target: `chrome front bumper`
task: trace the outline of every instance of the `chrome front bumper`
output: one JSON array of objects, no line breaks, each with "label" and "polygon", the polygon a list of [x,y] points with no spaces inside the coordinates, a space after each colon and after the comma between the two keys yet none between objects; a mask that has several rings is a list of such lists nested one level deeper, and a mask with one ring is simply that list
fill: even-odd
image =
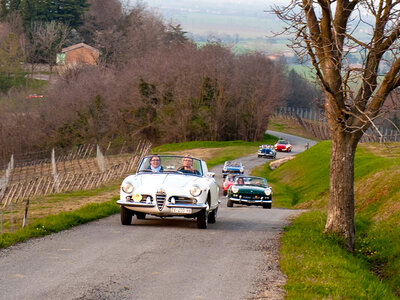
[{"label": "chrome front bumper", "polygon": [[[121,200],[117,200],[117,204],[128,207],[138,207],[157,208],[157,205],[153,203],[145,203],[130,201]],[[207,204],[176,204],[166,203],[165,206],[169,208],[186,208],[199,209],[203,209],[207,208]]]},{"label": "chrome front bumper", "polygon": [[245,199],[239,198],[229,197],[229,201],[230,200],[234,202],[243,203],[254,204],[258,204],[262,205],[263,204],[272,203],[272,199],[255,200],[249,199]]}]

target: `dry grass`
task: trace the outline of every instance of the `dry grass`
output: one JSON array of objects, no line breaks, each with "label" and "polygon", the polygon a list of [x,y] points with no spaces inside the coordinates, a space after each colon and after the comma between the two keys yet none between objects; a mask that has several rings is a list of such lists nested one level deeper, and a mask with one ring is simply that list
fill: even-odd
[{"label": "dry grass", "polygon": [[279,131],[286,133],[303,137],[312,139],[316,138],[310,133],[303,128],[299,123],[292,120],[281,117],[271,117],[268,127],[268,130]]},{"label": "dry grass", "polygon": [[400,157],[400,149],[398,141],[397,143],[389,142],[391,143],[380,143],[382,144],[376,143],[365,143],[361,144],[363,149],[364,149],[368,152],[374,155],[384,157],[391,157],[393,158]]},{"label": "dry grass", "polygon": [[171,154],[177,155],[181,155],[183,156],[187,154],[190,154],[195,157],[206,161],[218,156],[219,153],[224,150],[220,148],[198,148],[200,149],[181,150],[183,151],[168,152]]}]

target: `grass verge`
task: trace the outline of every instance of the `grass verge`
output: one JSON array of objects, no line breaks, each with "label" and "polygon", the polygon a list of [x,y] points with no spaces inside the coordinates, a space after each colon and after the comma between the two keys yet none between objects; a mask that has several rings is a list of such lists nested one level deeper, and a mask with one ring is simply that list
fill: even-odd
[{"label": "grass verge", "polygon": [[370,265],[363,259],[346,251],[341,245],[341,241],[333,236],[328,236],[323,234],[326,217],[325,213],[318,211],[314,211],[303,214],[294,221],[290,227],[286,228],[282,240],[281,257],[280,262],[283,272],[289,276],[285,286],[288,299],[395,299],[390,286],[377,278],[370,270]]},{"label": "grass verge", "polygon": [[56,215],[52,215],[36,220],[29,225],[14,232],[0,235],[0,248],[5,248],[18,242],[22,242],[29,238],[45,236],[46,235],[64,230],[72,227],[111,215],[119,212],[119,206],[116,204],[117,196],[106,202],[88,204],[72,212],[63,212]]},{"label": "grass verge", "polygon": [[400,196],[400,187],[398,181],[400,174],[400,162],[398,150],[394,146],[391,154],[388,147],[380,145],[360,145],[356,151],[355,164],[355,177],[356,237],[355,251],[353,254],[346,251],[341,240],[323,234],[328,203],[330,142],[324,140],[303,153],[297,155],[296,159],[289,161],[273,171],[264,166],[253,170],[258,175],[265,176],[273,187],[274,193],[274,206],[301,208],[307,208],[311,211],[296,219],[283,235],[280,261],[282,269],[288,277],[286,288],[288,292],[288,299],[397,299],[400,295],[400,206],[398,200]]}]

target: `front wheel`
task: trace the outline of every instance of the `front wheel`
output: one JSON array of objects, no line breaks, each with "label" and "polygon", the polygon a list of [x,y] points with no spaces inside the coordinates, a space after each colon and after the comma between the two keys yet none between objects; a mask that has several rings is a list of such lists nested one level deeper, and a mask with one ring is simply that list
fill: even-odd
[{"label": "front wheel", "polygon": [[197,219],[197,227],[201,229],[206,229],[208,224],[207,223],[208,219],[207,217],[207,213],[206,209],[202,209],[198,214]]},{"label": "front wheel", "polygon": [[264,204],[262,205],[264,209],[271,209],[272,205],[271,203],[266,203],[268,204]]},{"label": "front wheel", "polygon": [[123,206],[120,207],[120,212],[121,224],[124,225],[130,225],[132,220],[132,215],[133,215],[132,211],[128,209]]},{"label": "front wheel", "polygon": [[227,207],[233,207],[233,201],[229,199],[227,201]]}]

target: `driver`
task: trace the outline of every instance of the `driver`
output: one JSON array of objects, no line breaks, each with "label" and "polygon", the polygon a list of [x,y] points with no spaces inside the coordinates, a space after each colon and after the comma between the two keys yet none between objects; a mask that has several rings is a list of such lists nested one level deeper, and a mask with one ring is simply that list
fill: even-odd
[{"label": "driver", "polygon": [[184,156],[184,157],[182,160],[183,164],[184,165],[177,170],[183,173],[186,173],[200,175],[200,172],[194,169],[193,164],[193,160],[192,155],[188,154]]},{"label": "driver", "polygon": [[163,167],[161,165],[161,161],[159,156],[158,155],[154,155],[150,157],[150,166],[149,164],[148,170],[151,170],[153,172],[159,172],[163,171]]}]

